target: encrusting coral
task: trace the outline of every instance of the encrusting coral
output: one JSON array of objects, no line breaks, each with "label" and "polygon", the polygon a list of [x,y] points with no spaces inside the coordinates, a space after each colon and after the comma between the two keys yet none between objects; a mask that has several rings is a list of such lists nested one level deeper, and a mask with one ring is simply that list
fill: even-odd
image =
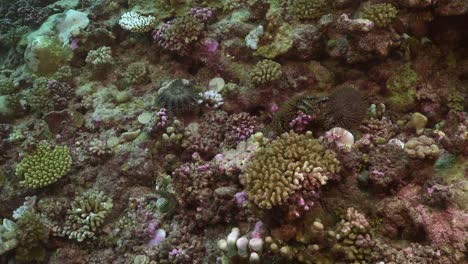
[{"label": "encrusting coral", "polygon": [[44,187],[55,182],[65,175],[71,168],[72,159],[67,146],[55,146],[53,149],[48,143],[40,143],[37,148],[33,153],[26,155],[16,167],[16,175],[22,178],[21,184],[33,189]]},{"label": "encrusting coral", "polygon": [[293,132],[283,134],[258,151],[254,156],[242,177],[250,200],[258,206],[262,208],[269,209],[275,206],[283,204],[290,196],[301,188],[301,184],[306,178],[308,174],[313,174],[315,170],[319,169],[323,172],[315,175],[320,176],[317,180],[322,184],[326,184],[328,173],[337,173],[340,169],[340,165],[332,151],[324,149],[320,142],[312,138],[311,131],[303,135],[299,135]]}]

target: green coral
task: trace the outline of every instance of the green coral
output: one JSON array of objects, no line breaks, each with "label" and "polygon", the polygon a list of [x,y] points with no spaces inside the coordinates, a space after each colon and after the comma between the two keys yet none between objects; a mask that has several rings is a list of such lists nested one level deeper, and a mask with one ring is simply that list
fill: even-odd
[{"label": "green coral", "polygon": [[90,64],[96,66],[100,66],[110,64],[113,62],[112,52],[110,47],[106,46],[102,46],[95,50],[93,50],[89,51],[85,61]]},{"label": "green coral", "polygon": [[281,65],[279,63],[266,59],[257,63],[253,69],[251,74],[251,78],[252,82],[256,85],[262,85],[273,82],[273,81],[277,80],[282,76]]},{"label": "green coral", "polygon": [[294,193],[301,188],[301,184],[305,177],[305,174],[317,174],[317,179],[323,184],[327,179],[325,175],[328,173],[336,173],[340,170],[340,166],[335,154],[333,151],[324,149],[320,141],[313,139],[311,131],[304,135],[300,135],[290,131],[289,133],[285,133],[268,144],[257,152],[250,163],[242,177],[248,193],[249,199],[261,208],[269,209],[275,206],[281,205]]},{"label": "green coral", "polygon": [[53,104],[52,97],[49,90],[48,85],[48,79],[44,77],[40,77],[35,80],[32,88],[25,92],[25,99],[30,107],[32,112],[39,113],[43,113],[51,111],[53,108]]},{"label": "green coral", "polygon": [[41,220],[40,216],[32,212],[25,212],[19,219],[17,223],[18,231],[18,246],[16,250],[16,260],[22,262],[43,261],[45,257],[45,244],[47,243],[49,236],[49,231],[47,227]]},{"label": "green coral", "polygon": [[261,39],[271,39],[272,41],[268,43],[262,45],[257,49],[256,54],[264,57],[269,59],[273,59],[276,57],[286,53],[292,48],[293,44],[293,33],[294,31],[292,26],[288,24],[283,24],[273,33],[266,33]]},{"label": "green coral", "polygon": [[125,74],[125,76],[130,83],[135,84],[142,83],[146,78],[148,73],[147,68],[147,63],[143,62],[134,62],[136,63],[131,63],[127,68],[127,70]]},{"label": "green coral", "polygon": [[68,65],[64,65],[60,67],[59,68],[54,74],[53,73],[52,79],[56,80],[60,82],[64,82],[71,81],[73,77],[73,75],[72,68]]},{"label": "green coral", "polygon": [[363,11],[362,12],[362,18],[367,19],[372,21],[379,27],[385,27],[389,25],[394,19],[396,16],[398,12],[397,8],[392,5],[387,3],[382,3],[384,4],[378,4],[372,5],[365,7]]},{"label": "green coral", "polygon": [[73,57],[73,53],[69,46],[70,45],[63,45],[61,41],[57,38],[46,36],[37,36],[29,43],[24,54],[25,59],[28,67],[34,72],[40,75],[49,75],[54,73],[59,67],[63,65],[67,62]]},{"label": "green coral", "polygon": [[1,255],[17,247],[18,243],[17,235],[18,229],[17,224],[14,222],[8,219],[3,219],[2,224],[1,226],[0,224],[0,255]]},{"label": "green coral", "polygon": [[90,190],[77,197],[71,204],[71,208],[67,212],[67,218],[61,233],[70,239],[74,239],[80,242],[88,238],[93,238],[101,225],[103,224],[106,217],[110,212],[113,206],[112,199],[107,196],[102,192],[94,190]]},{"label": "green coral", "polygon": [[298,19],[317,19],[324,15],[326,11],[328,5],[325,0],[289,0],[289,10],[292,15]]},{"label": "green coral", "polygon": [[16,87],[14,85],[14,81],[9,78],[3,75],[0,75],[0,95],[8,95],[13,93],[16,91]]},{"label": "green coral", "polygon": [[21,184],[33,189],[44,187],[55,182],[65,175],[71,168],[72,159],[67,146],[57,146],[53,149],[48,143],[40,143],[34,153],[26,155],[16,167],[16,175],[24,178],[21,182]]},{"label": "green coral", "polygon": [[448,101],[447,106],[452,110],[461,112],[464,111],[464,107],[465,99],[463,95],[460,91],[456,90],[455,90],[449,94],[447,99]]},{"label": "green coral", "polygon": [[418,80],[418,76],[416,72],[412,69],[410,64],[406,64],[401,68],[386,81],[386,86],[390,94],[389,101],[390,106],[395,110],[400,111],[406,111],[410,109],[414,106],[416,92],[415,85]]}]

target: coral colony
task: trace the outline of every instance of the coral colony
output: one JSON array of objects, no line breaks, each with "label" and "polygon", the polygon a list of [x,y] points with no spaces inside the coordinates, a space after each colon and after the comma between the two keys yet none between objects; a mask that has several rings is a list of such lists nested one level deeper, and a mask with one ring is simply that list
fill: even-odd
[{"label": "coral colony", "polygon": [[300,264],[468,264],[468,0],[56,0],[13,0],[0,2],[0,264],[14,264]]}]

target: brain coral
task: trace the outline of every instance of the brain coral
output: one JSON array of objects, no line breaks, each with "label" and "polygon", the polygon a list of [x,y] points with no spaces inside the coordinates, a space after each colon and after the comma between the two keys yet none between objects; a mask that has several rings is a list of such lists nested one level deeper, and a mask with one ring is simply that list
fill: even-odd
[{"label": "brain coral", "polygon": [[[332,173],[337,173],[340,169],[339,163],[335,156],[335,153],[330,150],[325,150],[322,144],[317,140],[312,138],[312,133],[308,132],[304,135],[300,135],[290,131],[289,133],[285,133],[271,142],[255,154],[242,177],[248,193],[249,199],[261,208],[269,209],[274,206],[281,205],[294,193],[302,188],[301,184],[308,174],[312,174],[315,168],[321,168],[323,173],[320,175],[326,175]],[[323,178],[319,181],[323,182],[327,180]]]},{"label": "brain coral", "polygon": [[35,152],[29,155],[26,155],[16,168],[16,175],[23,177],[21,184],[31,188],[38,188],[46,186],[55,182],[67,173],[71,167],[72,159],[67,146],[57,146],[53,149],[49,144],[41,143],[38,146]]}]

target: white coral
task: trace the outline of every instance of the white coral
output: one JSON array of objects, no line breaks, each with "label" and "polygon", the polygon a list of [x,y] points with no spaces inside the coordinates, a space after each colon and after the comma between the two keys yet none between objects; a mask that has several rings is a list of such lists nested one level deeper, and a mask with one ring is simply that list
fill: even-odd
[{"label": "white coral", "polygon": [[222,95],[215,91],[211,90],[204,92],[199,94],[199,95],[201,99],[197,101],[200,104],[204,103],[206,107],[211,108],[217,108],[223,105],[224,101]]},{"label": "white coral", "polygon": [[156,18],[153,16],[143,16],[133,11],[131,11],[123,14],[118,22],[121,27],[129,31],[136,33],[143,33],[147,32],[151,30],[155,27],[156,22]]}]

